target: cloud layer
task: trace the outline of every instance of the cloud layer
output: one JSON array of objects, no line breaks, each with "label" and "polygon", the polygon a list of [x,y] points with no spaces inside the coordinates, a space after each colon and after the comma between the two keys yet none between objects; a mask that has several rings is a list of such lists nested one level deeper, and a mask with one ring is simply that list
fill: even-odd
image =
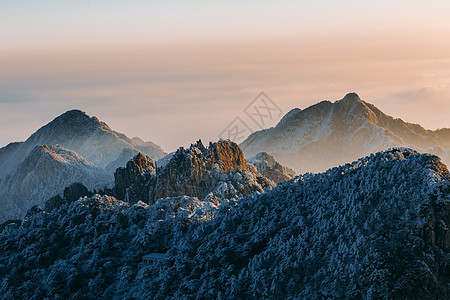
[{"label": "cloud layer", "polygon": [[389,114],[431,129],[449,127],[450,99],[450,43],[433,36],[424,36],[420,40],[413,36],[361,36],[356,37],[308,38],[293,40],[272,40],[249,43],[244,42],[184,43],[157,46],[87,47],[76,49],[31,50],[0,53],[0,145],[24,139],[39,127],[68,109],[79,108],[91,115],[95,115],[115,129],[132,137],[136,135],[159,144],[168,152],[182,145],[187,145],[197,139],[216,140],[220,132],[237,116],[244,117],[243,110],[261,91],[265,91],[285,113],[295,107],[304,108],[324,99],[337,100],[352,90],[358,92],[363,99],[374,104]]}]

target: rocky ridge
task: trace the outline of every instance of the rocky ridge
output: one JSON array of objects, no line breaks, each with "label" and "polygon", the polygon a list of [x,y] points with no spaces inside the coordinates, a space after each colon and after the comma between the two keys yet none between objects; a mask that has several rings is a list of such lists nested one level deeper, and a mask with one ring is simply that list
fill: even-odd
[{"label": "rocky ridge", "polygon": [[116,173],[116,192],[116,196],[125,199],[131,203],[135,203],[139,200],[148,203],[154,203],[157,199],[169,197],[185,196],[196,197],[200,199],[207,197],[212,198],[220,202],[225,199],[237,199],[251,194],[255,192],[263,192],[265,188],[276,185],[272,181],[260,175],[255,167],[246,163],[242,151],[237,144],[229,141],[222,141],[211,143],[207,148],[199,141],[187,149],[181,148],[176,151],[165,166],[154,170],[154,163],[147,157],[137,156],[124,168],[118,169]]}]

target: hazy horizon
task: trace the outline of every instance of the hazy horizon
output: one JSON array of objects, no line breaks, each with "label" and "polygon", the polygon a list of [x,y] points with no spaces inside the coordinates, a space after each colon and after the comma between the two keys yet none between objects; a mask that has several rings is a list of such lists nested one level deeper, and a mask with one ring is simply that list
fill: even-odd
[{"label": "hazy horizon", "polygon": [[[303,109],[322,100],[340,100],[347,92],[356,92],[364,100],[373,104],[389,115],[431,129],[450,127],[450,43],[446,37],[450,32],[450,22],[447,15],[450,3],[437,0],[432,8],[426,1],[400,1],[393,3],[386,1],[317,1],[313,3],[300,3],[293,1],[250,1],[244,4],[233,0],[225,5],[215,1],[188,4],[178,1],[159,3],[107,1],[79,1],[75,3],[61,3],[49,0],[30,3],[6,0],[0,6],[0,17],[4,25],[0,29],[0,148],[11,142],[24,140],[36,130],[69,109],[79,109],[96,116],[117,131],[157,143],[168,153],[180,146],[186,146],[200,138],[206,142],[217,140],[220,133],[235,117],[242,116],[244,108],[263,90],[285,113],[296,107]],[[274,126],[278,119],[267,125]]]}]

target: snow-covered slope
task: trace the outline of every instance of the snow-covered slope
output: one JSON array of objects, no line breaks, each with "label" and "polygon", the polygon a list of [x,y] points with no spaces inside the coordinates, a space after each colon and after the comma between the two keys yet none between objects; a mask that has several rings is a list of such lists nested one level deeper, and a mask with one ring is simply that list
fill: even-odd
[{"label": "snow-covered slope", "polygon": [[444,152],[450,150],[450,129],[444,129],[433,131],[425,129],[419,125],[405,122],[399,119],[395,119],[383,113],[373,105],[362,100],[354,93],[349,93],[341,100],[335,102],[323,101],[304,110],[296,108],[287,113],[275,127],[253,133],[240,145],[246,157],[249,158],[263,151],[272,155],[282,164],[293,168],[299,173],[323,171],[329,168],[393,146],[408,146],[423,151],[430,152],[442,155],[445,163],[449,163],[448,156],[432,149],[438,146]]},{"label": "snow-covered slope", "polygon": [[[106,196],[97,195],[59,204],[47,211],[34,207],[21,222],[14,222],[0,226],[0,293],[5,299],[56,298],[137,299],[354,299],[448,299],[448,285],[450,281],[450,185],[448,171],[438,158],[406,149],[397,149],[372,155],[321,174],[306,174],[280,184],[271,190],[222,205],[218,210],[212,202],[190,197],[176,197],[160,199],[150,206],[140,202],[134,205]],[[166,252],[163,261],[138,267],[144,254]]]},{"label": "snow-covered slope", "polygon": [[150,141],[146,142],[141,139],[137,137],[135,137],[131,139],[131,140],[135,146],[135,148],[141,152],[146,154],[150,156],[153,160],[157,160],[163,158],[166,154],[161,147]]},{"label": "snow-covered slope", "polygon": [[112,130],[109,126],[95,117],[91,117],[79,110],[71,110],[59,116],[30,136],[26,141],[12,143],[0,149],[0,201],[8,203],[0,216],[0,221],[5,217],[18,218],[33,205],[42,202],[64,190],[66,186],[76,181],[83,183],[87,188],[112,186],[114,181],[114,173],[118,167],[122,167],[133,157],[141,151],[157,160],[165,155],[164,151],[158,146],[150,142],[145,142],[137,138],[130,139],[123,134]]},{"label": "snow-covered slope", "polygon": [[64,188],[73,183],[81,183],[91,190],[102,188],[112,184],[110,176],[103,170],[91,163],[87,161],[76,153],[60,146],[36,146],[17,168],[0,182],[0,205],[2,209],[0,212],[0,223],[10,219],[16,219],[25,216],[26,211],[34,205],[43,205],[44,201],[58,194],[62,194]]},{"label": "snow-covered slope", "polygon": [[60,145],[77,153],[100,168],[107,168],[112,178],[116,167],[125,165],[129,159],[139,152],[143,152],[156,160],[164,156],[164,151],[158,146],[150,142],[146,143],[139,139],[130,139],[123,134],[112,130],[108,125],[100,121],[95,117],[91,117],[79,110],[70,110],[59,116],[49,123],[41,128],[33,134],[24,142],[12,143],[0,149],[0,179],[11,173],[37,145]]},{"label": "snow-covered slope", "polygon": [[160,168],[164,167],[168,164],[170,160],[174,155],[177,152],[175,151],[170,153],[169,153],[165,155],[165,156],[160,159],[156,161],[156,165]]},{"label": "snow-covered slope", "polygon": [[[152,205],[147,205],[141,202],[134,205],[118,200],[114,197],[94,195],[69,202],[64,202],[50,211],[44,211],[38,207],[33,207],[18,227],[15,222],[0,228],[0,278],[3,282],[0,286],[0,299],[60,298],[67,299],[73,298],[90,299],[128,299],[125,294],[128,289],[126,281],[130,274],[135,278],[142,255],[152,252],[162,252],[173,246],[181,234],[189,228],[191,224],[197,224],[210,219],[216,208],[214,204],[201,201],[191,197],[178,197],[161,199]],[[112,287],[105,295],[105,289],[113,283],[118,283],[122,287]],[[21,270],[20,278],[15,276],[17,270]]]},{"label": "snow-covered slope", "polygon": [[282,165],[275,160],[273,156],[265,152],[262,152],[247,160],[247,162],[255,166],[260,174],[269,179],[277,183],[287,180],[291,179],[295,176],[295,172],[291,169]]},{"label": "snow-covered slope", "polygon": [[130,289],[133,297],[179,298],[280,299],[449,299],[448,288],[450,281],[450,242],[448,229],[450,225],[450,190],[449,173],[438,157],[416,152],[408,149],[395,149],[370,156],[320,174],[306,174],[280,184],[270,191],[242,199],[234,207],[219,210],[211,222],[205,222],[169,251],[164,263],[144,270]]}]

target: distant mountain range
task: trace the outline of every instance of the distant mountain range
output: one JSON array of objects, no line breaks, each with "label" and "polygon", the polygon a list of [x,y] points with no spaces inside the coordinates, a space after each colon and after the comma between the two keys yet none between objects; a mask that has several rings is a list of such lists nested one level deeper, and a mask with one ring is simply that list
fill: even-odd
[{"label": "distant mountain range", "polygon": [[341,100],[334,102],[324,101],[303,110],[296,108],[287,113],[275,127],[259,131],[252,134],[240,145],[244,152],[245,157],[249,158],[263,151],[268,153],[281,163],[295,169],[297,173],[325,171],[329,168],[345,163],[375,152],[385,150],[391,147],[406,146],[425,152],[433,153],[441,157],[445,164],[450,164],[450,129],[427,130],[419,125],[408,123],[385,114],[373,105],[364,101],[355,93],[349,93]]},{"label": "distant mountain range", "polygon": [[134,156],[140,152],[150,156],[155,160],[162,158],[166,153],[157,145],[151,142],[145,142],[138,138],[131,139],[121,133],[114,131],[105,123],[100,121],[95,117],[91,117],[79,110],[71,110],[59,116],[49,123],[38,130],[25,141],[12,143],[0,149],[0,206],[7,208],[0,212],[0,223],[6,218],[24,216],[25,212],[34,204],[41,204],[50,197],[61,193],[68,184],[76,182],[84,183],[87,187],[97,189],[113,185],[115,169],[122,167]]},{"label": "distant mountain range", "polygon": [[[114,196],[131,197],[129,201],[157,201],[159,193],[149,194],[152,187],[156,191],[162,186],[168,188],[173,185],[170,196],[182,196],[176,187],[180,174],[192,181],[185,191],[201,190],[207,192],[210,185],[196,186],[210,181],[222,185],[214,188],[236,190],[238,195],[247,195],[248,191],[241,193],[241,183],[225,179],[215,179],[215,175],[208,175],[215,167],[210,160],[216,146],[209,150],[199,143],[186,150],[180,150],[167,155],[159,146],[136,137],[132,138],[113,130],[105,123],[79,110],[69,110],[38,130],[25,141],[12,143],[0,149],[0,204],[4,208],[0,213],[0,222],[10,218],[22,217],[34,205],[41,205],[49,198],[62,193],[67,186],[73,183],[81,183],[91,191],[114,187],[115,170],[123,167],[139,153],[150,157],[150,164],[160,169],[153,184],[145,180],[146,190],[140,190],[142,182],[135,184],[135,190],[131,190],[129,195],[123,190]],[[275,127],[253,133],[240,145],[249,164],[242,157],[239,166],[254,178],[263,178],[272,182],[262,184],[263,188],[293,177],[297,173],[323,171],[375,152],[398,146],[406,146],[438,155],[448,165],[450,161],[450,129],[431,130],[388,116],[371,104],[361,100],[357,94],[351,93],[337,102],[323,101],[304,110],[296,108],[287,113]],[[185,160],[197,159],[194,165],[179,165],[181,157]],[[240,155],[240,149],[230,148],[224,155]],[[203,198],[201,194],[186,191],[184,195]],[[295,171],[282,165],[293,167]],[[202,180],[195,176],[205,176]],[[216,144],[221,147],[226,144]]]},{"label": "distant mountain range", "polygon": [[[151,298],[302,299],[449,299],[450,269],[450,173],[439,157],[402,147],[388,148],[403,145],[438,154],[448,163],[450,159],[450,128],[433,131],[388,116],[353,93],[334,103],[324,101],[304,110],[294,109],[284,116],[276,127],[253,133],[240,146],[230,140],[204,144],[200,141],[166,155],[158,145],[113,131],[104,123],[78,110],[68,111],[40,129],[24,142],[12,143],[0,150],[0,299],[56,298],[145,299]],[[151,252],[162,260],[153,263],[143,262],[142,258]],[[306,173],[297,175],[286,165],[295,167],[297,172],[329,170],[316,174]]]}]

